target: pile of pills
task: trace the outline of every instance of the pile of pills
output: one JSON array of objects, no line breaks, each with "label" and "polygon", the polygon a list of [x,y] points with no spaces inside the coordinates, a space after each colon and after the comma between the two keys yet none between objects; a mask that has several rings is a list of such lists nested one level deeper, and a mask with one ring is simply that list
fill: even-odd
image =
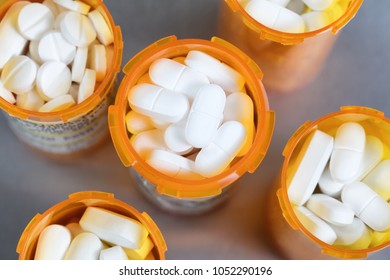
[{"label": "pile of pills", "polygon": [[130,89],[128,95],[130,109],[125,118],[128,131],[132,134],[130,141],[137,152],[149,165],[163,173],[176,178],[195,179],[215,176],[227,169],[234,158],[245,156],[252,144],[255,127],[254,122],[254,111],[252,99],[246,94],[244,86],[245,82],[244,78],[231,67],[206,53],[196,50],[190,50],[186,57],[178,57],[173,59],[163,58],[156,60],[150,65],[148,73],[141,77],[135,86]]},{"label": "pile of pills", "polygon": [[152,252],[154,245],[145,226],[133,219],[105,209],[96,207],[87,207],[79,222],[71,222],[66,225],[52,224],[43,229],[39,237],[34,259],[37,260],[134,260],[155,259]]},{"label": "pile of pills", "polygon": [[113,55],[113,33],[103,16],[98,10],[91,10],[90,6],[80,1],[68,0],[46,0],[41,3],[33,3],[26,1],[18,1],[10,7],[0,23],[0,69],[1,73],[0,88],[0,96],[10,103],[27,110],[43,112],[51,112],[63,110],[80,103],[93,94],[96,85],[104,79],[107,69],[107,63]]},{"label": "pile of pills", "polygon": [[390,159],[384,157],[386,148],[379,139],[371,135],[367,135],[365,130],[358,122],[346,122],[339,126],[334,137],[319,130],[315,130],[306,140],[297,157],[297,163],[299,163],[288,184],[288,195],[293,207],[295,214],[305,228],[320,240],[331,245],[347,247],[351,249],[363,249],[379,245],[390,240]]},{"label": "pile of pills", "polygon": [[341,17],[346,10],[349,0],[252,0],[248,1],[244,0],[239,2],[244,7],[246,12],[258,22],[270,28],[284,32],[291,33],[302,33],[316,30],[326,26]]}]

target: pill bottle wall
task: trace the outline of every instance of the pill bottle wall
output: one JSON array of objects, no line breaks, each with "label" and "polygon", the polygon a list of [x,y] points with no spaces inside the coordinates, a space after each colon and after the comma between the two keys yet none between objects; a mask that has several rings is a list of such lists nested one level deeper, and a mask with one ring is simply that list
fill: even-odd
[{"label": "pill bottle wall", "polygon": [[[283,256],[289,259],[324,259],[343,258],[352,259],[363,258],[390,245],[390,232],[388,223],[390,212],[390,205],[387,200],[390,190],[387,177],[383,172],[379,175],[372,174],[376,179],[369,181],[370,173],[383,162],[390,158],[390,121],[382,112],[366,107],[347,106],[338,111],[325,116],[313,122],[307,122],[300,127],[289,140],[283,152],[285,159],[279,175],[274,186],[270,189],[268,203],[266,207],[268,231],[269,237]],[[362,126],[365,136],[360,137],[365,144],[363,157],[360,165],[359,178],[352,180],[361,181],[374,189],[374,185],[370,184],[379,180],[385,180],[385,196],[380,191],[377,195],[366,186],[364,192],[370,192],[362,197],[356,194],[357,201],[347,201],[347,188],[361,189],[356,183],[338,184],[342,189],[338,193],[325,190],[322,181],[325,176],[324,165],[319,171],[315,166],[328,161],[328,157],[317,158],[316,162],[310,165],[317,170],[301,176],[313,181],[314,193],[308,201],[304,197],[304,192],[296,194],[292,189],[294,176],[300,172],[304,172],[304,162],[306,154],[316,154],[323,155],[327,149],[323,147],[322,151],[318,151],[314,146],[312,151],[309,143],[315,138],[314,133],[321,131],[328,139],[334,138],[333,151],[329,166],[331,168],[336,144],[339,138],[335,136],[341,126],[345,127],[352,124],[356,126]],[[306,222],[314,216],[306,209],[316,210],[313,206],[312,197],[325,196],[319,193],[325,193],[350,206],[347,210],[353,209],[356,214],[352,225],[353,231],[346,230],[348,226],[334,226],[335,219],[342,219],[346,217],[346,211],[338,212],[334,209],[339,207],[338,203],[332,204],[334,212],[325,210],[317,215],[324,214],[323,219],[327,219],[329,215],[334,217],[326,222],[331,226],[330,232],[328,224],[321,228],[324,223],[309,226]],[[366,206],[371,203],[372,197],[381,202],[383,210],[375,210],[374,217],[363,213]],[[369,219],[374,219],[379,218],[384,227],[373,226]],[[309,215],[306,221],[297,210],[297,204],[303,204],[299,209]],[[341,175],[346,175],[353,165],[361,161],[354,160]],[[312,179],[316,174],[321,176],[318,186],[318,179]],[[363,206],[359,200],[369,199],[370,203],[363,202]],[[362,210],[356,210],[353,204],[358,204]],[[295,198],[299,196],[303,197],[301,203]],[[344,156],[343,160],[349,160]],[[302,190],[304,189],[300,180]],[[332,174],[336,173],[331,169]],[[322,219],[314,218],[318,221]],[[344,232],[344,236],[339,234]],[[319,141],[323,143],[328,141]]]},{"label": "pill bottle wall", "polygon": [[[116,76],[120,70],[123,44],[120,28],[115,25],[110,13],[102,1],[85,0],[84,3],[90,5],[90,10],[102,25],[97,25],[97,35],[112,33],[113,42],[106,46],[107,69],[104,77],[95,76],[97,81],[93,92],[88,98],[69,108],[42,112],[26,109],[8,102],[0,97],[0,107],[5,115],[12,130],[21,141],[39,153],[52,157],[60,158],[71,157],[82,154],[95,148],[106,141],[109,137],[107,122],[107,114],[108,106],[114,101],[116,90]],[[22,36],[16,33],[16,21],[8,24],[3,22],[0,27],[7,34],[14,35],[18,38]],[[10,0],[1,2],[0,11],[0,16],[2,19],[13,4],[21,1]],[[34,43],[24,39],[26,47],[22,49],[20,55],[27,55],[28,45]],[[96,45],[110,42],[100,42],[104,38],[96,41]],[[0,42],[4,50],[9,41],[5,44]],[[46,79],[45,83],[49,85],[53,82]],[[45,51],[44,55],[50,55],[51,51]],[[1,38],[1,40],[10,40],[13,38]],[[78,13],[69,13],[73,16]],[[57,96],[56,90],[52,93]],[[87,16],[81,16],[88,20]],[[6,28],[12,28],[11,32]],[[40,3],[42,1],[31,1]],[[69,68],[73,68],[70,63]]]},{"label": "pill bottle wall", "polygon": [[[160,40],[147,47],[133,58],[124,68],[125,76],[119,88],[115,103],[109,109],[109,126],[112,138],[118,155],[125,166],[130,168],[131,173],[142,193],[154,203],[166,211],[177,214],[199,214],[207,211],[224,201],[234,182],[247,172],[254,172],[265,156],[271,139],[274,125],[274,113],[270,111],[266,94],[261,81],[262,73],[258,66],[241,51],[227,42],[215,37],[211,41],[194,39],[178,40],[174,35]],[[239,72],[245,79],[245,90],[253,103],[254,115],[252,123],[255,127],[252,144],[244,156],[236,157],[227,168],[217,175],[193,178],[185,177],[179,177],[161,172],[149,165],[143,156],[138,153],[130,140],[134,134],[127,131],[125,116],[130,112],[130,108],[128,99],[129,93],[137,84],[143,81],[152,63],[159,59],[166,58],[179,61],[183,61],[190,51],[197,51],[205,53],[219,61],[218,65],[222,62]],[[197,134],[205,133],[205,126]],[[183,94],[176,93],[177,99]],[[215,88],[215,85],[208,85],[207,87]]]},{"label": "pill bottle wall", "polygon": [[[294,33],[288,30],[282,31],[264,25],[249,15],[245,8],[250,0],[220,0],[220,10],[218,28],[218,36],[231,42],[237,46],[250,56],[260,67],[264,73],[263,81],[267,90],[271,92],[287,93],[296,92],[317,77],[342,29],[358,12],[363,0],[341,0],[336,4],[343,9],[343,14],[332,21],[326,22],[324,26],[308,31],[304,27]],[[268,13],[262,14],[257,10],[258,16],[264,18],[265,22],[272,21],[275,12],[288,15],[292,13],[286,8],[278,6],[277,2],[287,3],[290,1],[275,1],[271,5],[269,1],[259,0],[253,0],[252,6],[266,4]],[[316,24],[323,22],[322,15],[312,19]],[[299,23],[304,22],[296,13],[293,18],[298,17]],[[330,7],[327,12],[333,13],[334,8]],[[322,1],[327,4],[333,1]],[[265,7],[255,7],[264,10]],[[287,21],[292,19],[287,17]],[[283,27],[292,25],[288,24]],[[312,1],[304,1],[308,3]]]},{"label": "pill bottle wall", "polygon": [[[163,236],[155,223],[145,212],[141,213],[129,205],[119,200],[114,198],[114,195],[110,193],[90,191],[85,191],[72,194],[65,200],[51,207],[42,214],[38,214],[34,216],[24,230],[19,240],[17,247],[17,251],[20,260],[32,260],[37,257],[36,253],[38,241],[42,232],[51,225],[66,226],[72,231],[68,224],[78,223],[87,209],[100,209],[121,215],[125,218],[129,218],[138,222],[145,228],[152,243],[149,249],[152,248],[146,259],[153,259],[160,260],[165,259],[165,253],[167,249]],[[65,241],[63,239],[58,241],[50,240],[46,244],[52,243],[56,246]],[[100,221],[93,221],[98,223],[110,220],[102,218]],[[124,233],[132,227],[125,226]],[[54,253],[52,249],[48,254],[53,257]],[[113,223],[110,228],[106,232],[115,228]],[[131,255],[137,259],[138,256]],[[75,240],[74,236],[70,239]],[[83,256],[82,251],[79,255]],[[107,248],[106,244],[103,248]]]}]

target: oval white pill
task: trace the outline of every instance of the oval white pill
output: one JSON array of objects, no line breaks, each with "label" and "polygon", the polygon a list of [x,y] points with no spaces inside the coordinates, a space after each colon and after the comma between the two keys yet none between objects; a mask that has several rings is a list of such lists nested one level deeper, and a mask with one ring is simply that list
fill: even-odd
[{"label": "oval white pill", "polygon": [[208,145],[212,140],[216,133],[218,128],[220,125],[223,118],[223,112],[226,101],[226,97],[225,93],[221,87],[214,84],[202,86],[197,93],[193,102],[189,113],[185,130],[185,136],[188,143],[197,148],[202,148]]},{"label": "oval white pill", "polygon": [[162,150],[153,150],[150,154],[146,161],[147,165],[148,164],[162,173],[175,178],[188,179],[198,179],[203,178],[195,173],[195,166],[193,161],[181,156],[171,152]]},{"label": "oval white pill", "polygon": [[182,122],[172,124],[168,127],[166,129],[164,132],[164,140],[168,148],[174,152],[175,152],[182,155],[187,153],[191,151],[193,147],[187,142],[185,135],[186,122],[182,120]]},{"label": "oval white pill", "polygon": [[365,143],[366,137],[364,128],[360,124],[353,122],[348,122],[341,125],[337,130],[329,166],[332,178],[341,183],[349,183],[357,174],[364,155]]},{"label": "oval white pill", "polygon": [[363,158],[356,177],[357,178],[353,180],[359,181],[363,179],[370,171],[374,169],[381,160],[383,156],[384,149],[383,144],[377,137],[371,136],[367,136],[365,146]]},{"label": "oval white pill", "polygon": [[56,4],[70,10],[83,14],[87,14],[89,11],[91,7],[85,3],[75,0],[53,0]]},{"label": "oval white pill", "polygon": [[38,112],[54,112],[61,111],[67,109],[76,104],[76,103],[72,96],[68,94],[64,94],[66,95],[61,95],[52,99],[39,108]]},{"label": "oval white pill", "polygon": [[104,80],[106,74],[107,68],[107,64],[106,49],[104,45],[100,44],[94,44],[91,48],[89,53],[88,62],[88,67],[96,71],[96,81],[100,82]]},{"label": "oval white pill", "polygon": [[64,258],[66,260],[98,260],[99,258],[100,252],[103,248],[103,244],[99,238],[94,234],[90,232],[84,232],[77,235],[72,241],[68,249]]},{"label": "oval white pill", "polygon": [[38,3],[31,3],[22,8],[18,16],[18,27],[20,32],[26,39],[31,40],[37,40],[41,38],[43,34],[50,30],[54,27],[54,16],[51,11],[48,7],[42,4]]},{"label": "oval white pill", "polygon": [[0,97],[1,97],[6,101],[11,104],[14,104],[16,101],[15,96],[7,89],[6,89],[0,79]]},{"label": "oval white pill", "polygon": [[352,223],[355,214],[353,210],[342,203],[338,200],[324,194],[318,194],[313,194],[306,203],[306,207],[315,214],[324,220],[332,224],[337,225],[348,225]]},{"label": "oval white pill", "polygon": [[203,148],[201,150],[198,154],[195,161],[195,171],[205,177],[210,177],[218,175],[225,170],[243,146],[246,136],[245,127],[241,123],[234,121],[229,121],[222,124],[218,130],[215,137],[210,144]]},{"label": "oval white pill", "polygon": [[4,66],[3,70],[1,74],[1,79],[5,88],[12,92],[16,94],[22,94],[27,92],[33,88],[34,84],[37,74],[37,65],[33,60],[28,57],[23,55],[13,56]]},{"label": "oval white pill", "polygon": [[387,159],[382,161],[364,178],[363,182],[366,184],[380,196],[385,200],[388,201],[390,200],[390,159]]},{"label": "oval white pill", "polygon": [[87,16],[74,12],[70,11],[65,14],[60,22],[60,29],[62,34],[67,41],[72,44],[78,47],[86,47],[93,42],[96,38],[96,32],[91,22]]},{"label": "oval white pill", "polygon": [[336,232],[337,238],[334,245],[348,246],[349,249],[367,249],[371,242],[371,231],[360,219],[355,217],[350,225],[337,226],[332,224],[330,225],[335,232]]},{"label": "oval white pill", "polygon": [[203,52],[195,50],[189,51],[185,60],[185,64],[191,68],[204,74],[209,78],[210,82],[218,85],[228,92],[232,92],[239,91],[244,87],[245,81],[242,75],[232,68],[226,64],[221,62],[217,59]]},{"label": "oval white pill", "polygon": [[324,10],[331,6],[336,0],[302,0],[309,8],[313,10],[320,11]]},{"label": "oval white pill", "polygon": [[78,47],[76,51],[71,70],[72,77],[72,81],[79,83],[81,83],[82,80],[86,69],[88,54],[88,48],[84,47]]},{"label": "oval white pill", "polygon": [[71,234],[69,230],[64,226],[56,224],[53,224],[48,226],[40,233],[35,254],[34,259],[37,260],[62,260],[64,257],[69,246],[71,242]]},{"label": "oval white pill", "polygon": [[157,129],[154,129],[150,130],[144,131],[132,136],[130,140],[131,143],[134,149],[135,149],[142,159],[146,160],[149,156],[152,151],[156,149],[163,150],[168,150],[168,148],[165,143],[162,130]]},{"label": "oval white pill", "polygon": [[291,202],[296,205],[303,205],[309,198],[312,194],[330,157],[333,146],[333,137],[319,130],[315,130],[312,134],[308,136],[299,152],[297,159],[300,163],[293,163],[296,168],[295,173],[293,169],[287,179],[288,195]]},{"label": "oval white pill", "polygon": [[301,16],[283,7],[271,2],[264,0],[251,0],[245,7],[245,11],[258,22],[266,26],[283,32],[294,33],[301,33],[305,32],[305,24]]},{"label": "oval white pill", "polygon": [[194,99],[196,94],[200,87],[204,85],[209,84],[209,80],[205,75],[186,66],[173,60],[165,58],[161,58],[153,62],[149,68],[149,76],[153,83],[162,87],[185,94],[190,100]]},{"label": "oval white pill", "polygon": [[365,184],[361,182],[355,182],[344,186],[341,196],[342,202],[349,206],[362,221],[366,224],[373,229],[378,231],[382,231],[386,230],[390,228],[390,205],[369,187]]},{"label": "oval white pill", "polygon": [[150,117],[159,119],[170,122],[176,122],[181,120],[187,113],[189,106],[188,100],[185,95],[168,90],[154,85],[146,84],[138,84],[131,89],[128,96],[128,101],[131,108],[135,111],[146,115]]},{"label": "oval white pill", "polygon": [[40,58],[43,62],[54,61],[58,61],[62,62],[67,65],[71,63],[74,58],[76,51],[75,46],[66,41],[60,32],[56,31],[50,31],[43,36],[40,40],[38,46],[38,54]]},{"label": "oval white pill", "polygon": [[335,231],[324,221],[318,217],[304,206],[294,206],[293,209],[295,214],[304,227],[312,234],[317,238],[326,243],[330,245],[334,243],[337,238]]},{"label": "oval white pill", "polygon": [[101,239],[109,243],[129,248],[140,248],[142,244],[149,234],[147,229],[140,222],[128,217],[105,209],[94,207],[88,207],[79,222],[82,228],[95,234]]},{"label": "oval white pill", "polygon": [[114,42],[114,37],[112,31],[110,27],[101,13],[96,9],[95,10],[90,12],[88,16],[96,32],[98,38],[100,42],[104,44],[106,46]]},{"label": "oval white pill", "polygon": [[64,63],[57,61],[51,61],[43,64],[39,69],[37,74],[36,83],[38,92],[44,100],[48,101],[52,99],[61,95],[67,94],[70,88],[71,84],[71,74],[69,69]]},{"label": "oval white pill", "polygon": [[85,100],[93,94],[95,89],[96,79],[96,71],[91,69],[86,69],[84,73],[84,75],[80,84],[79,89],[77,103],[79,104]]},{"label": "oval white pill", "polygon": [[16,101],[16,105],[21,108],[24,109],[33,111],[37,111],[43,106],[45,102],[41,96],[40,96],[35,88],[24,94],[17,95]]},{"label": "oval white pill", "polygon": [[99,258],[99,260],[128,260],[128,258],[122,247],[118,246],[114,246],[109,248],[101,250]]},{"label": "oval white pill", "polygon": [[137,134],[144,131],[154,129],[154,127],[149,117],[145,116],[134,111],[130,111],[126,114],[125,119],[126,125],[128,132],[132,133],[133,134]]}]

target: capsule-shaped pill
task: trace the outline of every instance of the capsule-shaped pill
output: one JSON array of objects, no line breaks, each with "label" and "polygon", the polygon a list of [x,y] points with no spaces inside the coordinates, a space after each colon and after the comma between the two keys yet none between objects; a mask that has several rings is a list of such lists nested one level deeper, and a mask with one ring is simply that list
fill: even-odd
[{"label": "capsule-shaped pill", "polygon": [[321,175],[318,184],[321,191],[323,193],[332,197],[338,197],[341,193],[342,189],[345,184],[337,181],[333,179],[330,173],[329,166],[328,164],[327,166]]},{"label": "capsule-shaped pill", "polygon": [[197,148],[202,148],[206,146],[211,142],[217,131],[223,118],[223,113],[226,101],[226,95],[222,88],[214,84],[201,87],[197,93],[192,105],[189,113],[185,130],[185,136],[188,143]]},{"label": "capsule-shaped pill", "polygon": [[130,111],[126,114],[125,119],[126,127],[129,133],[136,134],[140,133],[141,132],[153,129],[154,127],[152,123],[150,118],[144,115],[138,113],[134,111]]},{"label": "capsule-shaped pill", "polygon": [[153,62],[149,69],[149,76],[153,83],[162,87],[185,94],[190,100],[194,99],[196,94],[200,87],[210,83],[208,79],[205,75],[186,66],[180,63],[170,59],[165,58],[161,58]]},{"label": "capsule-shaped pill", "polygon": [[371,242],[371,235],[372,235],[371,231],[360,219],[355,217],[352,223],[348,225],[344,225],[340,226],[332,224],[330,224],[331,228],[336,232],[337,238],[334,245],[339,246],[348,246],[349,249],[357,250],[358,249],[364,249],[368,248]]},{"label": "capsule-shaped pill", "polygon": [[128,101],[131,108],[135,111],[153,118],[155,118],[170,122],[176,122],[181,120],[186,115],[189,108],[189,102],[185,95],[165,89],[161,87],[149,84],[138,84],[131,89],[128,96]]},{"label": "capsule-shaped pill", "polygon": [[63,259],[66,253],[71,242],[71,234],[69,230],[64,226],[56,224],[53,224],[46,227],[41,233],[38,240],[37,247],[34,258],[36,260],[59,260]]},{"label": "capsule-shaped pill", "polygon": [[386,159],[381,162],[364,178],[363,182],[366,184],[385,200],[388,201],[390,200],[390,159]]},{"label": "capsule-shaped pill", "polygon": [[84,232],[77,235],[72,241],[68,249],[64,258],[66,260],[99,260],[100,251],[104,248],[103,244],[99,238],[94,234],[90,232]]},{"label": "capsule-shaped pill", "polygon": [[164,150],[168,150],[168,148],[165,143],[163,133],[161,130],[157,129],[153,129],[145,131],[144,131],[132,136],[130,140],[131,143],[133,147],[137,152],[141,158],[145,160],[147,158],[148,158],[151,152],[156,149]]},{"label": "capsule-shaped pill", "polygon": [[342,191],[341,196],[342,202],[350,207],[354,211],[356,216],[360,218],[364,223],[374,230],[378,231],[382,231],[386,230],[390,228],[390,205],[369,187],[365,184],[361,182],[355,182],[345,186]]},{"label": "capsule-shaped pill", "polygon": [[353,122],[348,122],[343,124],[337,129],[332,154],[330,160],[330,171],[332,178],[341,183],[348,183],[355,178],[359,170],[360,165],[362,161],[364,153],[366,137],[364,128],[360,124]]},{"label": "capsule-shaped pill", "polygon": [[201,150],[198,154],[195,160],[195,170],[204,177],[210,177],[218,175],[225,170],[236,156],[244,144],[246,136],[246,132],[245,128],[241,123],[234,121],[229,121],[222,124],[212,142]]}]

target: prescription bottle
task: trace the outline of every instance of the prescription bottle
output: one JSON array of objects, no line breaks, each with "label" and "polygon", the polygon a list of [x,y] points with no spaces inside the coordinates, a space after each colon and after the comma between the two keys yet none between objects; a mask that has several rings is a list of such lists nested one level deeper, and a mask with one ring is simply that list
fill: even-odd
[{"label": "prescription bottle", "polygon": [[[109,104],[114,100],[116,89],[115,84],[117,75],[120,70],[122,56],[123,42],[120,27],[115,25],[110,13],[102,0],[82,0],[91,6],[91,10],[96,9],[102,14],[113,32],[114,40],[112,47],[112,59],[108,62],[106,75],[103,81],[96,85],[94,93],[86,100],[72,107],[62,111],[45,113],[32,111],[23,109],[11,104],[0,98],[0,107],[7,119],[10,127],[17,137],[29,147],[42,154],[52,157],[59,158],[63,158],[76,156],[92,150],[106,141],[109,137],[107,122],[107,112]],[[3,18],[8,8],[16,2],[16,0],[5,0],[0,2],[0,18]]]},{"label": "prescription bottle", "polygon": [[[258,66],[245,54],[234,46],[220,38],[214,37],[209,41],[197,39],[187,39],[179,40],[174,36],[170,36],[156,42],[147,47],[130,60],[123,69],[125,76],[120,85],[115,102],[109,109],[109,126],[112,138],[118,155],[125,166],[130,168],[131,173],[135,178],[140,189],[149,199],[166,211],[177,214],[199,214],[207,211],[224,201],[231,186],[234,182],[247,172],[253,173],[264,158],[271,140],[274,124],[274,112],[270,111],[266,92],[261,82],[262,73]],[[254,123],[256,128],[253,143],[246,155],[233,161],[228,169],[218,175],[213,177],[195,180],[175,178],[166,175],[154,169],[144,161],[132,146],[129,140],[130,134],[126,131],[125,118],[126,112],[130,109],[128,104],[127,97],[128,92],[137,82],[140,77],[147,73],[150,65],[159,58],[173,58],[187,55],[190,50],[202,51],[225,63],[240,73],[245,79],[246,91],[253,101],[254,107]]]},{"label": "prescription bottle", "polygon": [[390,240],[378,242],[373,242],[374,236],[377,232],[371,231],[371,244],[366,249],[350,249],[346,246],[342,246],[329,245],[316,238],[310,231],[306,229],[298,219],[294,212],[288,196],[288,182],[299,163],[298,157],[305,141],[309,137],[313,131],[318,129],[334,137],[337,129],[342,124],[348,122],[357,122],[364,128],[366,135],[370,135],[378,138],[383,144],[384,149],[382,159],[390,158],[390,120],[384,116],[384,113],[371,108],[356,106],[340,107],[340,111],[331,113],[320,118],[312,122],[310,121],[305,122],[292,136],[288,141],[283,151],[284,161],[279,175],[274,185],[269,194],[268,204],[266,206],[267,211],[266,220],[269,230],[269,238],[284,257],[288,259],[329,259],[336,258],[353,259],[366,258],[369,254],[382,249],[390,245]]},{"label": "prescription bottle", "polygon": [[287,93],[296,91],[309,83],[317,76],[325,62],[336,40],[340,30],[356,15],[363,1],[364,0],[342,0],[338,2],[347,7],[343,15],[335,21],[324,27],[313,31],[301,33],[288,33],[279,31],[265,26],[259,23],[247,13],[242,5],[246,4],[249,0],[220,0],[220,11],[218,27],[218,36],[227,40],[239,47],[251,57],[261,68],[264,74],[263,82],[268,91],[274,92]]},{"label": "prescription bottle", "polygon": [[113,194],[104,192],[90,191],[84,191],[71,194],[67,199],[51,207],[42,214],[36,214],[28,224],[24,230],[19,240],[16,251],[19,255],[19,260],[34,260],[35,252],[40,233],[49,225],[54,224],[60,224],[65,225],[71,222],[76,222],[81,218],[87,207],[99,207],[128,217],[136,220],[146,227],[155,246],[152,250],[153,255],[156,260],[161,260],[165,259],[165,253],[167,249],[165,241],[160,231],[157,226],[148,214],[139,212],[134,208],[127,204],[115,198]]}]

